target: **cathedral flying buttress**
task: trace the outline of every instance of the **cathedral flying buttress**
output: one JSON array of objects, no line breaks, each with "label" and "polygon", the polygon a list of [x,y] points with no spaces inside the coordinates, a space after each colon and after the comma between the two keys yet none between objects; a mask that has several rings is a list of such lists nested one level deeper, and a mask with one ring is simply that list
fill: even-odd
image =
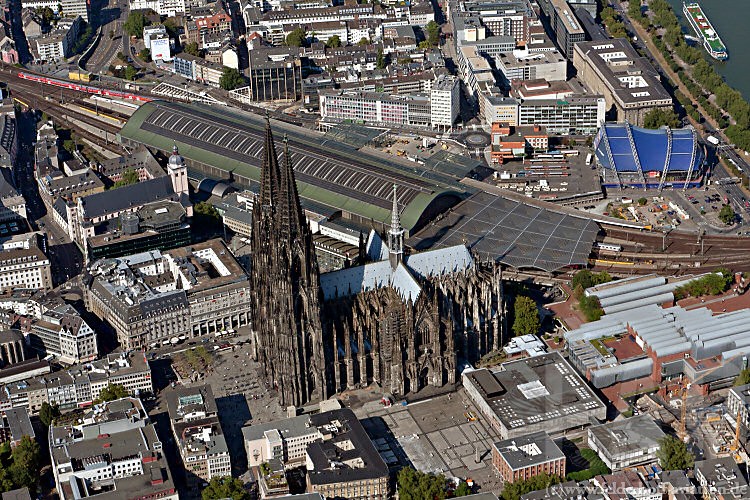
[{"label": "cathedral flying buttress", "polygon": [[261,362],[267,378],[279,392],[282,404],[298,406],[312,400],[323,399],[343,391],[377,384],[383,391],[401,396],[427,388],[455,384],[463,365],[476,363],[484,354],[501,347],[504,309],[500,266],[495,263],[479,262],[463,244],[412,254],[406,253],[396,190],[394,185],[391,226],[384,238],[387,249],[369,263],[319,275],[310,232],[301,210],[289,154],[285,144],[284,165],[278,163],[270,127],[268,123],[260,191],[253,208],[252,260],[251,278],[254,288],[253,329],[256,359]]}]

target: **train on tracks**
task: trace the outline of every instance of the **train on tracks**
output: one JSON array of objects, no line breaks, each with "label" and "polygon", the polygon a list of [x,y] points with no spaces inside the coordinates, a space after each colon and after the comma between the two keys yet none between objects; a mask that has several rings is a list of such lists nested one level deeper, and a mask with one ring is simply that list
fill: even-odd
[{"label": "train on tracks", "polygon": [[150,98],[124,91],[106,89],[63,80],[56,79],[38,75],[29,74],[29,73],[20,72],[16,75],[22,79],[32,81],[67,89],[90,94],[99,95],[141,102],[149,102],[154,100]]}]

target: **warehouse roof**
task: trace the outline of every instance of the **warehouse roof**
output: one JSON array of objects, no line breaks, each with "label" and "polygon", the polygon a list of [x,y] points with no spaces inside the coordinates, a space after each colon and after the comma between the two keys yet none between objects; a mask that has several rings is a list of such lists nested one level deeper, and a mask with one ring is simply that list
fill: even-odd
[{"label": "warehouse roof", "polygon": [[515,268],[532,268],[553,271],[572,265],[586,265],[599,227],[593,220],[581,218],[523,203],[489,193],[479,192],[455,207],[445,216],[414,236],[409,243],[417,249],[465,244],[485,258],[491,258]]},{"label": "warehouse roof", "polygon": [[[431,171],[428,180],[412,165],[401,164],[329,139],[317,132],[273,121],[273,128],[288,135],[290,153],[301,197],[332,208],[384,223],[390,220],[392,187],[396,183],[399,205],[404,207],[401,217],[404,227],[409,231],[426,223],[436,212],[456,203],[468,190],[448,177],[442,178]],[[176,142],[189,167],[198,167],[216,177],[231,177],[248,185],[260,178],[265,119],[258,115],[224,108],[218,110],[202,105],[155,101],[143,105],[131,117],[120,133],[124,141],[142,144],[165,151],[171,150]]]}]

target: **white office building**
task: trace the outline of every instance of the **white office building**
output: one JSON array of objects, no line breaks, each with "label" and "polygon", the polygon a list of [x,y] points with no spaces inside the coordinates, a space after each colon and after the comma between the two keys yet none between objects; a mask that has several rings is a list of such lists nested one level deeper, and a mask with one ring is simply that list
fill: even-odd
[{"label": "white office building", "polygon": [[150,44],[151,57],[153,61],[160,60],[167,62],[172,61],[170,41],[169,37],[165,35],[160,35],[151,39]]},{"label": "white office building", "polygon": [[460,83],[459,79],[453,76],[441,75],[435,80],[430,93],[430,104],[431,122],[433,127],[450,128],[455,122],[458,117],[460,110]]},{"label": "white office building", "polygon": [[172,17],[186,12],[186,4],[185,0],[130,0],[130,10],[148,10],[150,9],[156,11],[159,15],[164,16]]}]

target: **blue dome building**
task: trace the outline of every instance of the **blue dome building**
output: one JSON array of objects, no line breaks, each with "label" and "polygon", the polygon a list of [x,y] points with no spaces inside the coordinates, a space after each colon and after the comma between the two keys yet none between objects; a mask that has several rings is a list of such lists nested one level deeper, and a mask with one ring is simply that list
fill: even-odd
[{"label": "blue dome building", "polygon": [[604,187],[665,188],[697,187],[702,184],[704,172],[705,150],[698,141],[698,135],[692,127],[673,129],[666,127],[655,130],[636,127],[627,123],[606,123],[601,126],[594,143],[597,162],[601,167],[602,183]]}]

